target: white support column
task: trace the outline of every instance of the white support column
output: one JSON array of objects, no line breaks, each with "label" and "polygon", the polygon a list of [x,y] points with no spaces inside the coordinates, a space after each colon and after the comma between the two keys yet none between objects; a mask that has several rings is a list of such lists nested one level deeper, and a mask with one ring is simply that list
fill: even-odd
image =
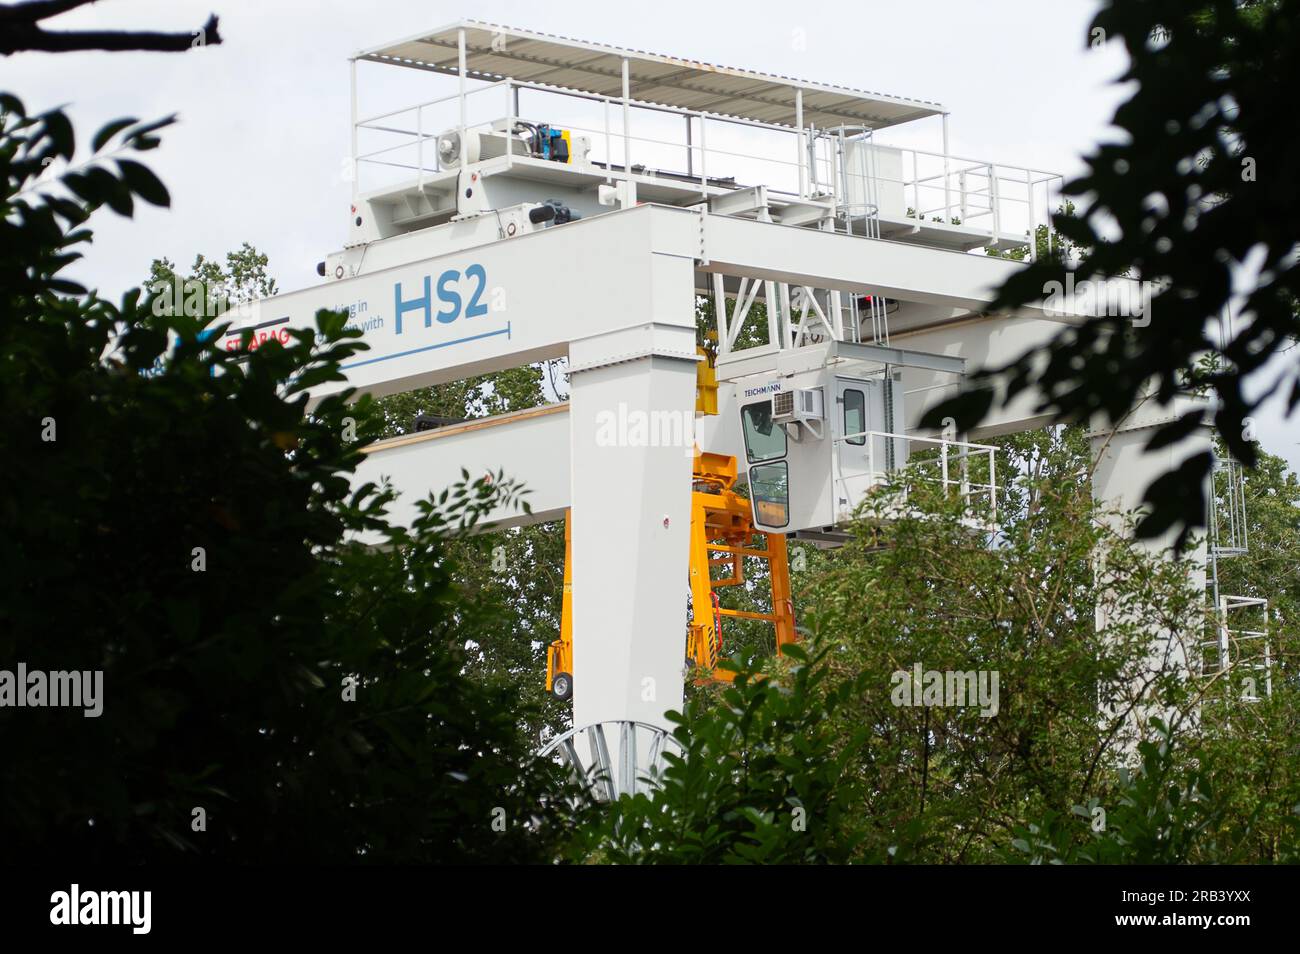
[{"label": "white support column", "polygon": [[944,112],[942,116],[942,144],[944,177],[945,211],[944,225],[950,224],[952,217],[951,202],[950,171],[949,124],[948,113]]},{"label": "white support column", "polygon": [[416,106],[417,148],[417,187],[422,194],[424,183],[424,143],[425,139],[422,112],[423,106]]},{"label": "white support column", "polygon": [[1032,264],[1037,261],[1036,240],[1036,217],[1033,175],[1027,168],[1025,172],[1027,195],[1029,230],[1029,247],[1028,252],[1029,260]]},{"label": "white support column", "polygon": [[695,352],[692,261],[656,256],[651,281],[654,321],[573,342],[570,348],[570,397],[572,516],[574,726],[629,719],[668,727],[664,713],[682,707],[686,640],[685,621],[697,356]]},{"label": "white support column", "polygon": [[[1179,398],[1171,408],[1140,407],[1116,428],[1098,427],[1090,433],[1094,467],[1092,486],[1094,499],[1121,515],[1141,508],[1144,489],[1164,472],[1176,468],[1192,455],[1212,449],[1211,429],[1207,426],[1186,441],[1148,453],[1144,449],[1156,426],[1175,419],[1205,403],[1189,398]],[[1188,654],[1199,640],[1199,633],[1176,633],[1152,624],[1149,662],[1150,672],[1172,665],[1190,675],[1194,661]],[[1203,593],[1207,582],[1207,551],[1204,542],[1182,557],[1190,584]],[[1171,557],[1174,533],[1159,538],[1137,542],[1146,551]],[[1106,606],[1098,604],[1096,624],[1101,631],[1119,623],[1147,623],[1110,614]],[[1140,728],[1154,715],[1168,721],[1175,713],[1161,711],[1154,704],[1140,707],[1132,714]],[[1112,516],[1112,528],[1123,533],[1121,523]]]},{"label": "white support column", "polygon": [[795,106],[797,135],[799,191],[800,198],[808,196],[808,179],[806,167],[807,157],[805,142],[805,132],[803,120],[803,97],[802,88],[797,88],[796,93]]},{"label": "white support column", "polygon": [[700,183],[703,206],[707,211],[708,205],[708,197],[706,151],[706,114],[702,111],[699,115],[700,123]]},{"label": "white support column", "polygon": [[995,249],[1001,238],[1000,201],[1000,196],[997,167],[989,163],[988,170],[990,203],[992,218],[992,241]]},{"label": "white support column", "polygon": [[793,347],[793,328],[792,324],[790,287],[788,283],[779,283],[779,297],[781,309],[781,323],[780,323],[782,338],[780,346],[783,351]]},{"label": "white support column", "polygon": [[603,114],[605,149],[605,161],[606,183],[612,183],[612,153],[610,119],[610,97],[603,97]]},{"label": "white support column", "polygon": [[358,142],[358,107],[357,84],[357,60],[353,58],[349,60],[350,72],[351,134],[351,160],[349,169],[351,176],[351,203],[355,209],[359,195]]},{"label": "white support column", "polygon": [[636,186],[632,176],[632,165],[630,151],[630,85],[629,62],[625,57],[622,61],[622,100],[623,122],[624,159],[625,185],[622,208],[629,208],[636,205]]},{"label": "white support column", "polygon": [[768,338],[768,344],[775,346],[780,349],[784,349],[780,339],[781,317],[776,283],[767,281],[763,283],[764,289],[764,302],[767,320]]},{"label": "white support column", "polygon": [[[1205,404],[1194,398],[1177,398],[1173,404],[1163,408],[1151,407],[1152,402],[1135,410],[1118,427],[1095,427],[1090,433],[1094,463],[1093,490],[1094,498],[1124,512],[1140,508],[1144,490],[1156,477],[1180,465],[1192,455],[1212,448],[1211,430],[1208,425],[1186,441],[1147,453],[1144,448],[1157,426],[1173,421]],[[1159,538],[1144,542],[1144,546],[1154,552],[1162,552],[1172,547],[1175,535],[1171,533]]]},{"label": "white support column", "polygon": [[507,94],[507,105],[508,113],[506,131],[506,149],[507,169],[513,168],[513,153],[514,131],[518,115],[518,88],[513,85],[512,77],[507,77],[505,81],[505,87]]},{"label": "white support column", "polygon": [[[815,124],[809,123],[806,132],[806,154],[809,195],[820,192],[820,182],[817,169],[817,153],[816,149],[817,137]],[[822,227],[826,227],[827,223],[823,222]]]},{"label": "white support column", "polygon": [[464,169],[467,164],[467,139],[466,135],[467,115],[466,92],[466,37],[464,29],[459,29],[457,36],[458,58],[459,121],[460,141],[460,168]]},{"label": "white support column", "polygon": [[718,338],[717,345],[719,355],[724,355],[730,352],[729,325],[725,294],[724,278],[720,273],[713,273],[712,280],[715,315],[715,328]]},{"label": "white support column", "polygon": [[686,357],[644,357],[628,363],[606,364],[570,373],[573,594],[574,725],[579,727],[610,720],[637,720],[668,727],[664,712],[682,707],[686,640],[685,609],[689,540],[692,459],[690,447],[675,446],[651,446],[657,428],[682,428],[688,416],[693,422],[696,384],[695,356]]},{"label": "white support column", "polygon": [[686,169],[688,178],[693,177],[694,162],[693,155],[692,128],[691,118],[689,114],[684,117],[685,123],[686,147]]}]

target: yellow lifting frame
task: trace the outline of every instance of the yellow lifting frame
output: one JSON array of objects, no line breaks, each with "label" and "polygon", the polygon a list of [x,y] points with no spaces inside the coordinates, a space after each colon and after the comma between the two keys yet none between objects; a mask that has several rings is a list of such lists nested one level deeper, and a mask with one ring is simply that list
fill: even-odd
[{"label": "yellow lifting frame", "polygon": [[[775,628],[777,653],[796,638],[786,539],[783,534],[755,530],[749,501],[733,490],[738,475],[735,457],[697,452],[694,465],[690,541],[690,581],[693,606],[686,653],[705,676],[728,682],[734,677],[729,671],[716,669],[723,648],[721,622],[727,617],[769,621]],[[764,558],[769,564],[772,598],[772,612],[756,612],[721,608],[714,595],[721,588],[744,584],[744,557]],[[716,580],[710,570],[714,567],[730,567],[730,572]],[[753,547],[755,534],[764,538],[765,548]]]},{"label": "yellow lifting frame", "polygon": [[[733,674],[716,666],[723,649],[721,620],[728,617],[769,621],[774,626],[777,652],[797,639],[785,535],[755,530],[749,501],[734,491],[738,468],[734,456],[696,452],[694,463],[689,569],[693,611],[688,633],[687,656],[699,671],[699,678],[731,681]],[[564,700],[572,694],[572,586],[571,511],[565,511],[565,560],[560,637],[549,645],[547,657],[547,691]],[[773,611],[765,613],[721,608],[715,601],[716,590],[745,583],[744,557],[768,560]],[[716,580],[711,572],[712,567],[730,567],[730,572]],[[755,535],[764,538],[764,548],[753,546]]]},{"label": "yellow lifting frame", "polygon": [[[565,509],[565,560],[563,578],[560,638],[550,644],[547,655],[547,670],[546,685],[547,691],[563,699],[570,699],[572,691],[572,562],[571,509]],[[557,692],[557,676],[560,686]]]}]

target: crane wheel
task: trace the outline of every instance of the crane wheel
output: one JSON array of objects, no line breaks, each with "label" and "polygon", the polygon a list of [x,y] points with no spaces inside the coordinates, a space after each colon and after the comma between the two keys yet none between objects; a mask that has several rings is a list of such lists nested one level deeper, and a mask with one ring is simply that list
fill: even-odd
[{"label": "crane wheel", "polygon": [[572,697],[573,689],[572,675],[566,672],[559,672],[553,677],[551,690],[556,699],[563,701],[569,700]]}]

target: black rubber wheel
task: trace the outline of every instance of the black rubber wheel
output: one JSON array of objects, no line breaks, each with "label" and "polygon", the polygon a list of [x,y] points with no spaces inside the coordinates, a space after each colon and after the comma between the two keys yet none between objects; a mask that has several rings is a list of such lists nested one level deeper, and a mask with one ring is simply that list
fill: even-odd
[{"label": "black rubber wheel", "polygon": [[564,672],[560,672],[555,674],[552,681],[552,692],[555,697],[562,701],[566,701],[572,697],[573,689],[573,683],[571,674]]}]

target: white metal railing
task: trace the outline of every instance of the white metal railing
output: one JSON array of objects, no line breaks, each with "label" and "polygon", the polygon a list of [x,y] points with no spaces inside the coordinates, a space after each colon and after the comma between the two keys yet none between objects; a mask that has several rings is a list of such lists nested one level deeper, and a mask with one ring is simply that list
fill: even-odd
[{"label": "white metal railing", "polygon": [[[1226,595],[1219,598],[1216,622],[1217,633],[1215,639],[1201,643],[1201,675],[1208,677],[1235,671],[1245,674],[1238,677],[1251,682],[1243,686],[1243,700],[1258,701],[1261,680],[1265,696],[1271,695],[1271,676],[1272,662],[1268,628],[1268,599]],[[1256,614],[1253,622],[1250,618],[1251,610]]]},{"label": "white metal railing", "polygon": [[[507,78],[451,95],[357,119],[353,133],[386,139],[354,154],[354,169],[379,167],[400,169],[419,180],[439,170],[436,150],[427,143],[448,129],[513,128],[521,113],[591,139],[590,163],[610,181],[666,178],[698,191],[702,200],[745,185],[765,185],[777,201],[830,198],[850,231],[854,217],[869,221],[881,214],[890,219],[951,226],[954,219],[988,234],[992,245],[1002,238],[1024,239],[1034,256],[1036,228],[1050,225],[1051,204],[1062,180],[1057,174],[936,152],[878,144],[867,126],[806,130],[666,106],[625,103],[622,98],[564,90]],[[523,90],[533,100],[525,111],[518,104]],[[516,144],[511,141],[506,162],[513,161]]]},{"label": "white metal railing", "polygon": [[[988,445],[938,438],[930,438],[879,431],[863,431],[835,438],[833,444],[854,446],[848,442],[862,440],[866,458],[866,471],[847,473],[840,459],[839,446],[833,456],[835,467],[835,483],[850,511],[855,509],[871,490],[888,482],[891,476],[905,470],[911,470],[910,479],[904,484],[901,502],[907,501],[911,487],[917,482],[935,485],[947,496],[955,491],[969,511],[986,511],[990,525],[997,519],[996,448]],[[913,458],[914,443],[938,450],[933,457]],[[982,473],[972,474],[972,461],[983,461]]]},{"label": "white metal railing", "polygon": [[[426,174],[439,171],[436,146],[431,149],[425,148],[429,140],[436,140],[441,133],[452,128],[460,128],[461,96],[457,93],[358,119],[355,125],[355,132],[377,133],[396,138],[396,142],[356,154],[353,158],[354,175],[360,176],[363,164],[396,168],[415,173],[418,184],[422,185]],[[473,96],[475,104],[483,101],[488,93],[503,89],[510,97],[510,83],[504,79],[465,92],[466,105]],[[465,128],[476,128],[486,123],[470,123]]]},{"label": "white metal railing", "polygon": [[[550,97],[581,100],[601,106],[599,115],[578,119],[548,112],[544,106],[531,111],[546,116],[548,123],[591,138],[591,161],[610,181],[663,175],[694,184],[703,197],[732,190],[735,176],[710,176],[709,159],[716,168],[722,159],[749,166],[752,174],[758,165],[768,169],[757,177],[771,181],[770,192],[793,199],[798,197],[799,158],[786,159],[708,143],[709,124],[741,125],[770,134],[789,136],[794,132],[784,127],[665,107],[636,105],[635,113],[674,116],[685,120],[691,127],[681,138],[624,130],[621,120],[622,99],[570,92],[507,79],[468,91],[465,99],[501,89],[506,94],[505,110],[466,124],[465,129],[512,128],[517,118],[514,105],[519,90],[530,90]],[[424,144],[444,130],[461,127],[450,114],[437,123],[430,118],[436,107],[458,102],[457,94],[358,119],[357,130],[399,137],[397,141],[357,154],[355,164],[394,167],[422,175],[440,171],[435,151],[424,150]]]},{"label": "white metal railing", "polygon": [[810,169],[814,189],[824,183],[838,185],[838,193],[863,197],[876,217],[895,222],[910,221],[920,224],[961,225],[987,232],[994,246],[1004,239],[1027,243],[1031,259],[1037,255],[1036,242],[1030,241],[1040,226],[1047,229],[1049,251],[1054,243],[1050,215],[1063,180],[1060,174],[949,154],[875,143],[869,129],[855,127],[858,131],[846,136],[843,128],[820,133],[814,142],[814,156]]},{"label": "white metal railing", "polygon": [[1241,467],[1234,458],[1216,459],[1213,471],[1211,492],[1209,496],[1209,516],[1210,546],[1215,557],[1226,557],[1244,554],[1249,550],[1248,526],[1246,515],[1245,484]]}]

